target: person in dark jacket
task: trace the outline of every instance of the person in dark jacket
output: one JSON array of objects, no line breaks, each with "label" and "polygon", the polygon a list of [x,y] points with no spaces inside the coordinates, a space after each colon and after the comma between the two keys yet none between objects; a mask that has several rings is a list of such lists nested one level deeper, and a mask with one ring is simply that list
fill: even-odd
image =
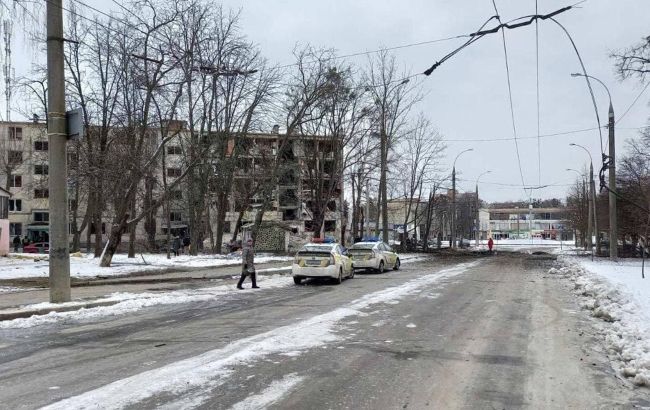
[{"label": "person in dark jacket", "polygon": [[13,240],[14,252],[18,252],[21,242],[19,235],[15,236]]},{"label": "person in dark jacket", "polygon": [[177,236],[173,239],[172,244],[172,250],[174,254],[174,256],[178,256],[179,254],[179,250],[181,246],[181,239]]},{"label": "person in dark jacket", "polygon": [[242,249],[242,273],[237,285],[237,289],[243,289],[242,285],[247,275],[251,275],[252,288],[259,288],[256,283],[256,273],[254,263],[254,248],[252,239],[248,239],[246,243]]}]

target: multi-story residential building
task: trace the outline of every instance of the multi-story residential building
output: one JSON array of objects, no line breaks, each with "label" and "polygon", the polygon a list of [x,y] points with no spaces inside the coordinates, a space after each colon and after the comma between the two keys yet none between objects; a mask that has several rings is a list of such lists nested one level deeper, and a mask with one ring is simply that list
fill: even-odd
[{"label": "multi-story residential building", "polygon": [[48,170],[48,142],[45,128],[42,124],[23,122],[1,122],[0,129],[0,180],[6,190],[11,193],[11,197],[8,201],[9,230],[12,240],[14,236],[26,237],[31,241],[47,241],[49,237]]},{"label": "multi-story residential building", "polygon": [[[244,228],[254,220],[255,204],[261,200],[255,195],[244,195],[245,187],[256,179],[269,177],[263,173],[273,157],[280,155],[282,172],[277,185],[273,190],[274,198],[271,209],[264,213],[265,233],[259,242],[262,249],[282,250],[288,247],[288,236],[292,233],[305,236],[325,234],[340,237],[343,225],[342,220],[343,188],[340,180],[341,152],[330,138],[315,136],[286,136],[274,130],[269,133],[250,133],[245,140],[247,148],[238,162],[239,166],[235,172],[234,189],[228,201],[229,205],[224,224],[224,242],[228,242],[238,220]],[[9,229],[11,238],[17,236],[26,237],[31,241],[47,241],[49,237],[48,146],[45,124],[37,122],[0,122],[0,181],[12,195],[8,202]],[[169,207],[158,207],[155,220],[155,238],[161,241],[166,238],[169,229],[173,235],[192,235],[189,222],[187,185],[182,183],[169,192]],[[179,121],[180,136],[165,146],[166,169],[159,168],[152,178],[161,181],[163,171],[170,182],[182,175],[186,165],[183,143],[188,133]],[[314,194],[328,196],[322,232],[313,232]],[[112,218],[111,202],[109,197],[102,225],[102,242],[109,237]],[[202,223],[201,229],[216,231],[217,221],[213,216]],[[147,234],[141,222],[136,231],[136,239],[144,244]],[[78,222],[84,218],[85,203],[76,204]],[[79,163],[72,152],[69,156],[69,165]],[[87,229],[95,234],[93,227],[89,224],[80,237],[85,238]],[[331,182],[333,189],[315,189]],[[280,141],[287,141],[282,152],[278,153]],[[154,191],[160,192],[160,184],[156,182]],[[209,184],[224,183],[216,180]],[[210,237],[205,231],[202,236]]]}]

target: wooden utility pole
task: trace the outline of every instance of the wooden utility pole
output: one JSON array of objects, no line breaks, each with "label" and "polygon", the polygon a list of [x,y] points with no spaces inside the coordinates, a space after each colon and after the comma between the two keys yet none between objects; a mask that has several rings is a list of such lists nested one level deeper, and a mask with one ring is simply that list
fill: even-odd
[{"label": "wooden utility pole", "polygon": [[67,154],[66,150],[67,138],[66,116],[65,112],[63,34],[62,0],[48,0],[46,9],[47,15],[47,39],[48,121],[47,128],[49,143],[49,224],[50,228],[49,273],[50,299],[51,303],[58,303],[71,301],[68,232],[67,169]]}]

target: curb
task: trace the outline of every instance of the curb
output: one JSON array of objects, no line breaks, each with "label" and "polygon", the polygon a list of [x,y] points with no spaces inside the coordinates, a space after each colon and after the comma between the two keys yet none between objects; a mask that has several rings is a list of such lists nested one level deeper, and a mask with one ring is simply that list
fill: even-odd
[{"label": "curb", "polygon": [[89,302],[76,305],[44,308],[38,309],[8,309],[0,312],[0,321],[4,321],[22,318],[28,318],[37,315],[45,315],[54,312],[63,312],[79,310],[83,308],[90,308],[115,305],[121,301],[103,301],[101,302]]}]

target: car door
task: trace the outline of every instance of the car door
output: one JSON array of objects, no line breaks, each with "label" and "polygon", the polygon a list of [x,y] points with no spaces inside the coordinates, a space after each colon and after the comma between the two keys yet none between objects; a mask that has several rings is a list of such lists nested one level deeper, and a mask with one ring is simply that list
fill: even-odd
[{"label": "car door", "polygon": [[383,245],[385,250],[384,251],[385,258],[387,266],[392,266],[395,264],[396,260],[396,255],[393,251],[390,245],[384,243]]},{"label": "car door", "polygon": [[340,244],[336,247],[338,248],[338,252],[340,256],[344,272],[348,275],[352,270],[352,261],[348,255],[346,249],[344,249]]}]

